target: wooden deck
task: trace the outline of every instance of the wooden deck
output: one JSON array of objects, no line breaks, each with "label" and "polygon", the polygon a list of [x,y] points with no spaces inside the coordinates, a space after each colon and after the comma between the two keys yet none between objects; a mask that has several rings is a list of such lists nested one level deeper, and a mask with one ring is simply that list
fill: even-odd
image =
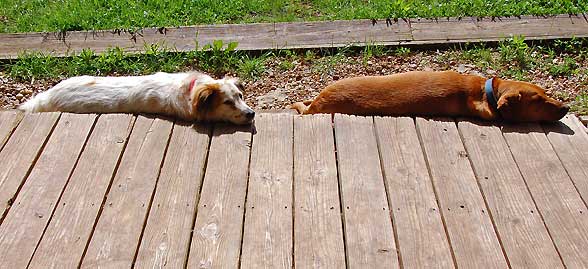
[{"label": "wooden deck", "polygon": [[530,124],[497,126],[468,120],[314,115],[309,116],[269,113],[258,115],[254,126],[210,125],[190,125],[158,118],[118,114],[86,115],[49,113],[22,115],[14,111],[0,112],[0,262],[0,268],[183,268],[435,268],[588,268],[588,132],[575,116],[568,116],[557,124]]},{"label": "wooden deck", "polygon": [[79,52],[86,47],[99,53],[113,47],[119,47],[128,52],[144,52],[146,44],[159,44],[178,51],[190,51],[220,39],[227,43],[233,41],[239,43],[237,50],[256,50],[302,48],[325,48],[372,44],[387,45],[438,44],[497,41],[517,35],[523,35],[528,40],[568,38],[575,37],[588,37],[588,22],[586,14],[545,17],[528,16],[504,18],[480,18],[470,17],[433,20],[429,19],[383,20],[358,20],[305,22],[201,25],[184,27],[147,28],[134,32],[115,30],[61,32],[57,33],[30,33],[0,34],[0,59],[15,58],[24,51],[40,51],[59,56],[69,55]]}]

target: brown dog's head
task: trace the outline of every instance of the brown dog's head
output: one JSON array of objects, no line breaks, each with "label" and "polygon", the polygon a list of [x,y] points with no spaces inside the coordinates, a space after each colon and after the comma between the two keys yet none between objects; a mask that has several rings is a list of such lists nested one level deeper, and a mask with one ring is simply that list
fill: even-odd
[{"label": "brown dog's head", "polygon": [[192,102],[192,109],[199,119],[209,121],[228,121],[237,124],[249,124],[254,120],[255,113],[244,101],[242,91],[243,87],[238,80],[230,78],[224,78],[219,80],[214,80],[202,83],[194,87],[191,98]]},{"label": "brown dog's head", "polygon": [[527,82],[501,80],[494,77],[493,87],[498,94],[497,108],[502,118],[509,121],[518,122],[557,121],[566,115],[570,108],[562,102],[554,99],[546,95],[545,90],[538,86]]}]

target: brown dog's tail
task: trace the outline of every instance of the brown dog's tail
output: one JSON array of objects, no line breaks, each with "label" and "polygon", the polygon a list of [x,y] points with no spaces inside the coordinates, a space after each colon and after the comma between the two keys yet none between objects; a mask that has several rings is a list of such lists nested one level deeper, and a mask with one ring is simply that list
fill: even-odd
[{"label": "brown dog's tail", "polygon": [[312,102],[312,100],[308,100],[301,102],[297,102],[287,107],[288,109],[292,109],[297,111],[300,114],[304,114],[304,113],[308,108]]}]

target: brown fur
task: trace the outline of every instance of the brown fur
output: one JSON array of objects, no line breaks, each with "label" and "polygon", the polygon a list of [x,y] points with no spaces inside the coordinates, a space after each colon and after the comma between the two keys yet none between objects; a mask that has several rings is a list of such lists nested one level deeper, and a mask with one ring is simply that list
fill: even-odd
[{"label": "brown fur", "polygon": [[328,86],[313,100],[295,103],[290,107],[302,114],[337,113],[358,115],[435,116],[457,116],[476,117],[488,120],[504,119],[511,121],[556,121],[563,117],[569,109],[565,104],[547,96],[542,88],[536,85],[526,82],[502,80],[495,77],[493,83],[494,93],[498,101],[498,109],[491,108],[486,99],[486,95],[484,90],[486,78],[473,75],[464,75],[452,71],[438,72],[428,72],[417,71],[385,76],[359,77],[341,80]]}]

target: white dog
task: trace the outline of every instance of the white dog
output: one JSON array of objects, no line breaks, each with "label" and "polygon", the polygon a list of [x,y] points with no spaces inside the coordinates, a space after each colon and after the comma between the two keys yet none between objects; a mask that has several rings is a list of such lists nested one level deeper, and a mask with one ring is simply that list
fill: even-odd
[{"label": "white dog", "polygon": [[228,121],[238,124],[247,124],[252,122],[255,115],[254,111],[244,103],[242,92],[243,88],[236,78],[225,78],[216,80],[205,74],[196,72],[186,73],[160,73],[143,76],[111,77],[101,77],[83,76],[66,79],[47,91],[39,94],[20,106],[19,109],[29,112],[41,112],[58,111],[78,113],[148,113],[161,114],[178,117],[186,120],[209,121]]}]

